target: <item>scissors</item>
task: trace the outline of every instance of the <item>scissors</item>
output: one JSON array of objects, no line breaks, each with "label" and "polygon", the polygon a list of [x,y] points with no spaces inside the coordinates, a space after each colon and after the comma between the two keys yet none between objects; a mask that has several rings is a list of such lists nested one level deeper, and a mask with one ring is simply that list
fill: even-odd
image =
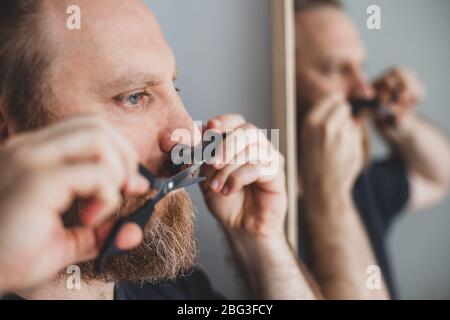
[{"label": "scissors", "polygon": [[[392,115],[392,113],[387,106],[383,105],[378,97],[371,99],[350,99],[350,103],[353,115],[356,116],[364,110],[370,110],[381,115],[388,115],[386,116]],[[399,95],[397,91],[393,91],[391,95],[391,101],[396,103],[399,99]]]},{"label": "scissors", "polygon": [[370,100],[358,99],[354,99],[350,100],[350,104],[352,108],[352,111],[353,115],[358,115],[362,110],[367,109],[374,111],[378,111],[381,107],[380,102],[378,98],[375,98]]},{"label": "scissors", "polygon": [[156,205],[166,196],[173,191],[184,188],[191,185],[197,184],[205,180],[205,177],[195,176],[206,161],[202,160],[168,179],[162,178],[158,178],[142,165],[139,166],[139,173],[149,181],[152,189],[158,190],[158,193],[142,207],[128,216],[119,218],[106,240],[95,262],[95,272],[100,273],[104,264],[109,257],[113,255],[126,253],[129,250],[120,250],[116,245],[116,237],[123,226],[128,223],[136,223],[144,231],[145,226],[152,216]]}]

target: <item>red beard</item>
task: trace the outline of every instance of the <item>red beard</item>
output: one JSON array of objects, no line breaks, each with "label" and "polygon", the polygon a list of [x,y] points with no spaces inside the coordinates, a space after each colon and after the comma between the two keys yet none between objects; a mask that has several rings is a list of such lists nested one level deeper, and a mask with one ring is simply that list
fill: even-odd
[{"label": "red beard", "polygon": [[[184,190],[169,195],[159,202],[152,217],[144,230],[144,240],[138,247],[123,255],[117,255],[109,258],[104,265],[102,273],[98,275],[94,270],[94,261],[87,261],[79,264],[83,280],[100,280],[108,282],[116,282],[121,280],[137,282],[154,282],[164,279],[174,279],[190,270],[196,263],[195,216],[195,210],[189,195]],[[126,199],[115,215],[119,216],[125,216],[140,208],[155,194],[153,190],[142,196]],[[65,216],[65,224],[70,227],[78,225],[80,221],[81,206],[79,200],[74,207]],[[170,161],[166,161],[158,175],[162,177],[174,174],[175,170],[167,165]]]}]

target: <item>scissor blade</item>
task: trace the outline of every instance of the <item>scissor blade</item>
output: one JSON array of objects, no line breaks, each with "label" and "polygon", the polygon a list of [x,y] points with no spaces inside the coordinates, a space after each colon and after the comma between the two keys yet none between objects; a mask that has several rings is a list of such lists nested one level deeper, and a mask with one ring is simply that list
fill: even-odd
[{"label": "scissor blade", "polygon": [[139,166],[139,173],[148,180],[150,184],[152,189],[160,189],[164,182],[164,180],[157,177],[152,173],[145,167],[141,164]]},{"label": "scissor blade", "polygon": [[179,173],[166,181],[167,182],[172,182],[175,188],[179,185],[185,182],[183,181],[192,177],[193,174],[197,171],[204,165],[205,161],[198,162],[200,163],[195,164]]},{"label": "scissor blade", "polygon": [[206,180],[206,177],[198,177],[194,178],[187,179],[183,182],[182,182],[175,187],[174,190],[179,189],[180,189],[193,185],[200,183]]}]

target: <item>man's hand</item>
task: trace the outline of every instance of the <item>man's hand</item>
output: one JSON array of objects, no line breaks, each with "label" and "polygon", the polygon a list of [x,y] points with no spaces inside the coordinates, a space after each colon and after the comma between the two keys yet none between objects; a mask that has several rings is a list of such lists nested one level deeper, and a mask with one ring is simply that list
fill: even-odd
[{"label": "man's hand", "polygon": [[410,182],[411,196],[407,205],[410,210],[418,210],[432,206],[445,197],[450,184],[450,170],[448,165],[450,157],[450,149],[448,138],[436,126],[414,112],[417,106],[423,101],[426,91],[424,85],[413,71],[402,68],[394,68],[376,82],[375,87],[382,104],[388,107],[394,116],[394,126],[390,121],[385,122],[382,116],[377,120],[378,128],[393,148],[396,155],[400,157],[408,171],[408,177]]},{"label": "man's hand", "polygon": [[[418,105],[424,100],[426,93],[425,86],[414,71],[404,68],[393,68],[380,77],[374,84],[375,89],[382,105],[388,108],[390,112],[385,115],[390,118],[388,122],[382,114],[377,120],[378,127],[382,133],[388,137],[392,137],[404,130],[413,130],[415,110]],[[394,125],[390,125],[393,121]]]},{"label": "man's hand", "polygon": [[284,159],[280,154],[257,128],[249,124],[239,115],[225,115],[210,120],[206,128],[228,133],[226,138],[217,149],[216,163],[205,168],[203,173],[207,178],[202,187],[207,204],[213,214],[222,223],[235,255],[254,298],[273,299],[311,299],[315,297],[300,268],[299,264],[286,239],[284,227],[287,208],[287,197],[284,172]]},{"label": "man's hand", "polygon": [[364,159],[363,152],[363,133],[360,122],[352,118],[350,106],[339,96],[334,96],[326,99],[313,108],[311,112],[304,121],[302,132],[301,152],[302,180],[306,190],[314,190],[314,193],[323,192],[325,199],[330,198],[339,192],[350,193],[356,179],[362,169]]},{"label": "man's hand", "polygon": [[313,108],[311,112],[303,122],[301,158],[301,178],[304,189],[304,199],[306,210],[305,222],[307,223],[313,270],[325,298],[330,299],[376,299],[389,297],[383,282],[382,290],[371,291],[366,286],[366,271],[368,266],[377,264],[364,227],[353,201],[352,192],[356,179],[361,172],[364,160],[363,149],[363,132],[361,120],[352,118],[350,107],[342,97],[337,96],[326,99]]},{"label": "man's hand", "polygon": [[[111,228],[111,223],[105,222],[107,217],[117,208],[121,200],[121,192],[137,194],[145,192],[149,187],[145,179],[138,175],[138,160],[136,152],[125,138],[116,132],[105,121],[92,117],[80,117],[54,125],[40,131],[24,134],[13,138],[0,148],[0,166],[2,170],[2,176],[0,180],[0,291],[9,291],[32,287],[50,278],[67,265],[95,257],[102,242]],[[81,217],[84,226],[65,230],[61,217],[68,209],[77,197],[88,200]],[[119,235],[118,244],[121,248],[131,248],[141,241],[142,233],[138,227],[130,224],[124,227]]]},{"label": "man's hand", "polygon": [[206,129],[213,129],[228,134],[222,144],[218,146],[214,164],[206,168],[204,173],[208,179],[202,185],[206,201],[211,211],[227,230],[231,232],[244,233],[256,237],[270,238],[274,237],[284,237],[284,224],[287,208],[287,202],[284,173],[283,169],[284,161],[283,156],[276,150],[259,129],[248,123],[239,115],[223,115],[209,121]]}]

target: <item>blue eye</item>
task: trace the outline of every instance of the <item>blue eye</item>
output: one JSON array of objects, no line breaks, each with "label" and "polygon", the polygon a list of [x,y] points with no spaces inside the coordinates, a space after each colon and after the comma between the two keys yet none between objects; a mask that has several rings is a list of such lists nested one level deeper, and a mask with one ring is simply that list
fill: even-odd
[{"label": "blue eye", "polygon": [[116,97],[114,99],[119,106],[126,108],[133,108],[133,109],[137,108],[146,107],[147,104],[150,96],[148,93],[144,92],[135,92],[137,93],[128,94]]},{"label": "blue eye", "polygon": [[131,105],[136,105],[143,99],[144,95],[143,93],[136,93],[134,94],[128,95],[125,100],[127,100],[125,101]]}]

